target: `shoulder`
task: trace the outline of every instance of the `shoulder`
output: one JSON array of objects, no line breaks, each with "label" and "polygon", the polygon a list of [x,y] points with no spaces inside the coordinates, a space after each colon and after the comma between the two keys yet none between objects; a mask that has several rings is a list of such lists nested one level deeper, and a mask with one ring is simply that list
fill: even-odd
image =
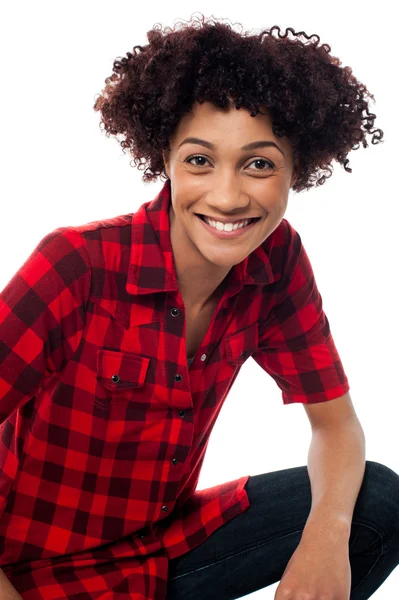
[{"label": "shoulder", "polygon": [[126,227],[131,226],[132,222],[133,213],[127,213],[129,214],[120,215],[104,219],[91,221],[84,224],[69,226],[64,228],[68,230],[73,230],[83,236],[93,236],[96,232],[100,232],[106,235],[107,231],[122,227]]},{"label": "shoulder", "polygon": [[57,228],[46,236],[44,240],[54,239],[59,248],[64,248],[67,253],[68,249],[68,244],[72,245],[75,249],[80,251],[86,262],[92,266],[96,266],[97,263],[101,264],[101,258],[109,253],[114,254],[121,254],[124,248],[127,252],[130,252],[131,238],[132,213],[104,219],[91,221],[83,224],[69,225]]}]

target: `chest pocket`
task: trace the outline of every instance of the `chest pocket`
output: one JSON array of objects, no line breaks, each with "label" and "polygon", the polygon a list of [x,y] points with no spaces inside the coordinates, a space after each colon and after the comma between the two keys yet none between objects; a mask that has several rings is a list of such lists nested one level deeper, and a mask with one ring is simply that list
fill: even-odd
[{"label": "chest pocket", "polygon": [[97,350],[97,380],[108,390],[115,393],[112,397],[116,399],[121,396],[126,397],[123,391],[129,392],[134,389],[141,388],[144,384],[147,374],[150,358],[138,354],[118,351],[113,351],[102,348]]},{"label": "chest pocket", "polygon": [[229,335],[224,338],[224,352],[226,361],[234,365],[242,365],[247,359],[258,347],[258,323],[256,322],[241,331]]}]

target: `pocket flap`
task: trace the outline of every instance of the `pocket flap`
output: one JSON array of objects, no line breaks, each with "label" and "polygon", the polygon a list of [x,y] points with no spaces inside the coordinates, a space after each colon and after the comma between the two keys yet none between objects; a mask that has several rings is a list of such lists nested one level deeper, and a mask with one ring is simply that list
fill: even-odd
[{"label": "pocket flap", "polygon": [[238,332],[228,335],[224,340],[226,360],[230,363],[242,365],[245,361],[257,348],[258,344],[258,323],[256,322],[248,327]]},{"label": "pocket flap", "polygon": [[150,359],[150,358],[142,356],[138,354],[118,351],[107,350],[102,348],[97,351],[97,379],[103,386],[112,391],[137,388],[144,384]]}]

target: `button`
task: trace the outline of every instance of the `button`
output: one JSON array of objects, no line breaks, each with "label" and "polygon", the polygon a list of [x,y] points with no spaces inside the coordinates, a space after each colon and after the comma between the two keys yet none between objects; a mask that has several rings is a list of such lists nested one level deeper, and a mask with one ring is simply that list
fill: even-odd
[{"label": "button", "polygon": [[202,354],[201,357],[201,361],[205,361],[206,359],[206,354]]},{"label": "button", "polygon": [[179,463],[178,459],[174,458],[173,458],[171,462],[173,463],[171,464],[177,465]]},{"label": "button", "polygon": [[120,375],[114,374],[111,378],[113,383],[118,383],[120,379],[119,376]]},{"label": "button", "polygon": [[180,382],[182,379],[182,375],[180,374],[176,374],[174,377],[175,381]]},{"label": "button", "polygon": [[186,411],[182,410],[179,410],[179,413],[178,413],[180,417],[184,417],[186,415]]},{"label": "button", "polygon": [[138,536],[140,537],[138,538],[142,539],[146,536],[143,534],[142,534]]},{"label": "button", "polygon": [[241,351],[240,358],[244,358],[245,354],[245,351],[243,351],[242,353]]},{"label": "button", "polygon": [[168,506],[164,505],[161,510],[164,512],[168,511]]},{"label": "button", "polygon": [[172,310],[170,311],[172,316],[174,317],[178,316],[180,311],[179,310],[179,309],[174,307],[174,308],[170,309]]}]

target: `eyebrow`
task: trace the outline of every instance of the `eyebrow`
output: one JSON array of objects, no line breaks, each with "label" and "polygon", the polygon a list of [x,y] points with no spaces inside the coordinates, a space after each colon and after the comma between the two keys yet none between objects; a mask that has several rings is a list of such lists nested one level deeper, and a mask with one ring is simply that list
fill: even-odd
[{"label": "eyebrow", "polygon": [[[255,141],[241,147],[241,150],[251,150],[259,148],[268,147],[272,146],[278,149],[284,157],[284,153],[282,150],[275,142],[267,140],[261,140],[259,141]],[[215,146],[211,142],[195,137],[187,137],[179,144],[178,149],[184,144],[189,143],[198,144],[210,149],[214,150]]]}]

